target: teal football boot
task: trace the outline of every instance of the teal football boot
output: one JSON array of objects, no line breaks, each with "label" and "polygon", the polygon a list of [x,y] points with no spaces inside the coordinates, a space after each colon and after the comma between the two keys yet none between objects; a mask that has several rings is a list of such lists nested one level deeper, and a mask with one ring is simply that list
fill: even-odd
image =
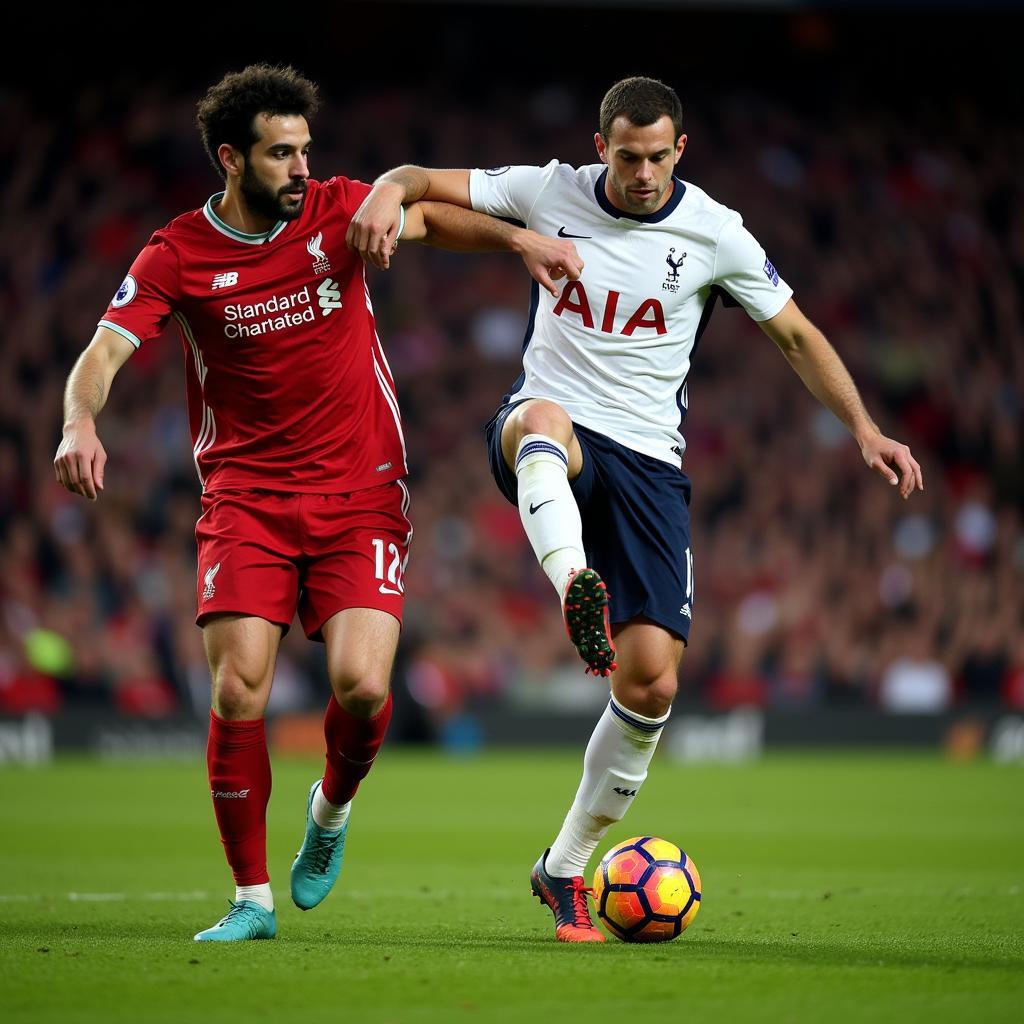
[{"label": "teal football boot", "polygon": [[213,926],[194,935],[194,941],[236,941],[273,939],[276,935],[276,915],[274,911],[268,911],[254,901],[243,900],[236,902],[230,901],[231,911]]},{"label": "teal football boot", "polygon": [[317,906],[328,895],[340,874],[344,852],[348,821],[338,830],[328,830],[320,827],[315,821],[312,814],[313,797],[323,780],[317,780],[311,787],[307,804],[305,838],[292,866],[290,874],[291,894],[294,903],[303,911]]}]

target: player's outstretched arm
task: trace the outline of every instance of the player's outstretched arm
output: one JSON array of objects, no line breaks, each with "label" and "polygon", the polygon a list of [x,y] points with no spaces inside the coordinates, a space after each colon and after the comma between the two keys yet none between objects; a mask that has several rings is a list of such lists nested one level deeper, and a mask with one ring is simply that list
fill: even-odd
[{"label": "player's outstretched arm", "polygon": [[535,280],[553,295],[557,296],[559,288],[555,282],[567,277],[571,280],[577,280],[585,266],[572,242],[544,235],[477,212],[442,202],[420,202],[408,207],[403,239],[420,241],[444,249],[463,252],[482,252],[505,251],[518,253]]},{"label": "player's outstretched arm", "polygon": [[[407,165],[388,171],[377,179],[372,190],[355,213],[346,234],[346,243],[360,254],[364,260],[382,269],[387,269],[394,244],[397,240],[400,224],[400,207],[424,198],[447,203],[466,208],[471,208],[468,170],[435,170]],[[408,237],[408,228],[402,237]]]},{"label": "player's outstretched arm", "polygon": [[849,373],[839,356],[820,330],[816,328],[791,299],[776,316],[758,325],[776,344],[810,391],[845,424],[857,442],[866,464],[893,485],[899,485],[901,496],[906,500],[914,489],[923,490],[922,469],[907,446],[883,435],[868,413]]},{"label": "player's outstretched arm", "polygon": [[133,344],[116,332],[101,326],[72,369],[65,388],[63,436],[54,461],[55,477],[68,490],[94,500],[103,488],[104,468],[107,456],[96,434],[95,419],[105,403],[114,376],[134,350]]}]

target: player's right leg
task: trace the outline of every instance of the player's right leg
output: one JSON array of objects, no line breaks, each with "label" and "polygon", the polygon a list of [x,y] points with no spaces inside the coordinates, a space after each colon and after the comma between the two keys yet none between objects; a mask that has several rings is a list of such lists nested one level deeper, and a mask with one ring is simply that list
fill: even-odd
[{"label": "player's right leg", "polygon": [[198,624],[202,627],[212,682],[212,711],[207,758],[214,809],[227,858],[237,887],[231,912],[214,926],[196,935],[198,941],[223,941],[273,937],[276,927],[266,859],[266,812],[271,789],[271,774],[263,721],[281,637],[294,616],[298,599],[298,550],[295,532],[296,496],[239,491],[208,494],[203,497],[204,512],[196,526],[199,570],[197,580]]},{"label": "player's right leg", "polygon": [[581,514],[569,481],[576,479],[583,469],[583,452],[568,414],[556,403],[541,399],[529,399],[511,408],[501,424],[500,447],[505,466],[514,473],[516,498],[523,527],[538,560],[562,602],[567,631],[580,656],[594,674],[609,675],[616,666],[608,616],[608,594],[600,575],[587,566],[583,547]]},{"label": "player's right leg", "polygon": [[271,790],[271,771],[263,718],[269,696],[282,627],[261,618],[228,613],[209,617],[203,627],[204,641],[212,678],[212,705],[207,757],[211,795],[225,853],[237,886],[231,911],[213,927],[197,933],[196,941],[230,941],[275,937],[276,921],[266,859],[266,812]]}]

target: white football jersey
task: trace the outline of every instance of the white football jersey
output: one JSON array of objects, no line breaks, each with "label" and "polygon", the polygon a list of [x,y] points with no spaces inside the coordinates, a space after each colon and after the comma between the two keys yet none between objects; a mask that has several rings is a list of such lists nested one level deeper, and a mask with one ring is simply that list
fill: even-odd
[{"label": "white football jersey", "polygon": [[685,445],[680,430],[686,411],[686,380],[694,350],[719,295],[739,303],[756,322],[772,318],[793,295],[736,212],[710,198],[702,189],[676,178],[672,196],[659,211],[644,216],[625,213],[612,205],[605,194],[606,166],[599,164],[576,168],[553,161],[543,167],[523,166],[471,171],[470,192],[474,210],[516,220],[544,235],[572,238],[586,266],[578,282],[565,282],[557,299],[534,284],[523,358],[524,372],[513,388],[512,399],[545,398],[559,403],[575,422],[597,431],[634,450],[677,465]]}]

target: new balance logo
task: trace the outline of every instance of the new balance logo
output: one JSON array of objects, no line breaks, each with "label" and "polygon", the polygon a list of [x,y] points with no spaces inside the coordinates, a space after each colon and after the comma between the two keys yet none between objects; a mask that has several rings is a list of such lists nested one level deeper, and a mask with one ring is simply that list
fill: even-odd
[{"label": "new balance logo", "polygon": [[316,288],[323,317],[328,316],[332,311],[343,308],[340,293],[340,286],[330,278],[325,278]]},{"label": "new balance logo", "polygon": [[211,790],[211,796],[215,799],[244,799],[248,797],[251,790],[247,788],[237,791],[223,791]]},{"label": "new balance logo", "polygon": [[237,284],[239,275],[237,272],[225,272],[213,276],[211,288],[213,290],[231,287]]},{"label": "new balance logo", "polygon": [[615,793],[625,797],[635,797],[637,793],[637,789],[629,789],[617,787],[613,787]]},{"label": "new balance logo", "polygon": [[221,563],[219,562],[210,567],[204,575],[204,587],[201,598],[205,601],[211,599],[215,594],[215,589],[214,580],[221,567]]}]

